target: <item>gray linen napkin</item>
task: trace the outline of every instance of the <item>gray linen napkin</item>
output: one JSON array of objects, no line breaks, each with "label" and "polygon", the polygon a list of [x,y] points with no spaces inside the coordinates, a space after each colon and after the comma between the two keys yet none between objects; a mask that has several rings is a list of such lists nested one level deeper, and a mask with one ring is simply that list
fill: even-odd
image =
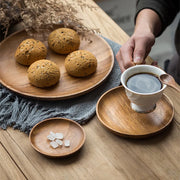
[{"label": "gray linen napkin", "polygon": [[[96,104],[101,95],[108,90],[119,85],[120,83],[120,78],[121,72],[118,64],[115,58],[115,63],[112,71],[106,80],[99,86],[90,92],[84,95],[71,99],[66,100],[50,101],[46,101],[34,100],[20,96],[4,87],[4,86],[0,85],[0,127],[4,129],[11,125],[14,129],[18,129],[26,133],[29,133],[32,127],[36,124],[44,119],[54,117],[61,117],[71,119],[81,124],[85,124],[95,115],[96,109]],[[106,38],[104,38],[108,43],[112,49],[115,56],[121,46],[118,44]]]}]

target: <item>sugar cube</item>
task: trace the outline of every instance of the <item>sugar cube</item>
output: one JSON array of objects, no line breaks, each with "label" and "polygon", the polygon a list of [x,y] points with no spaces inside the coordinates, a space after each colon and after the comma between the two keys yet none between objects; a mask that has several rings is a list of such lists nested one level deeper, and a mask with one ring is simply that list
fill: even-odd
[{"label": "sugar cube", "polygon": [[50,133],[47,137],[47,139],[51,140],[51,141],[55,140],[55,136],[54,138]]},{"label": "sugar cube", "polygon": [[62,141],[58,139],[56,139],[55,142],[59,144],[58,145],[62,146],[63,145],[63,141]]},{"label": "sugar cube", "polygon": [[55,133],[55,138],[58,139],[63,139],[64,138],[63,133]]},{"label": "sugar cube", "polygon": [[56,134],[55,133],[51,131],[50,133],[51,137],[52,135],[55,139],[56,137],[55,138]]},{"label": "sugar cube", "polygon": [[58,147],[58,143],[54,141],[51,141],[50,144],[54,149]]},{"label": "sugar cube", "polygon": [[67,147],[71,146],[70,145],[70,140],[65,140],[64,142],[64,146]]}]

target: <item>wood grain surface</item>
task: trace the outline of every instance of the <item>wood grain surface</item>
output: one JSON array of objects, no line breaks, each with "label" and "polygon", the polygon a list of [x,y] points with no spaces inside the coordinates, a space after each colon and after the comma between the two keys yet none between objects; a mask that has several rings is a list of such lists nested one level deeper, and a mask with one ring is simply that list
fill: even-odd
[{"label": "wood grain surface", "polygon": [[157,102],[155,110],[149,113],[138,113],[131,109],[130,102],[127,97],[123,86],[119,86],[110,90],[102,95],[97,104],[96,113],[98,118],[102,124],[110,130],[122,136],[134,138],[139,138],[148,137],[158,133],[168,126],[171,122],[173,118],[174,114],[174,109],[172,103],[169,98],[164,95],[163,95],[161,99]]},{"label": "wood grain surface", "polygon": [[73,77],[68,74],[65,69],[64,62],[66,55],[60,55],[56,53],[49,49],[46,40],[43,41],[47,48],[48,48],[48,52],[47,59],[52,61],[56,63],[59,67],[61,76],[58,84],[49,88],[38,88],[30,84],[29,80],[27,76],[27,71],[28,67],[20,64],[16,62],[14,56],[16,49],[21,42],[26,39],[30,38],[24,30],[19,32],[12,35],[0,44],[0,52],[1,56],[0,67],[0,81],[3,85],[16,92],[22,95],[29,96],[27,97],[49,100],[66,99],[78,96],[88,92],[95,88],[107,78],[111,71],[114,63],[114,56],[112,51],[110,47],[104,39],[99,36],[94,34],[88,37],[92,40],[92,44],[84,38],[81,38],[80,49],[88,50],[96,56],[97,60],[97,67],[96,72],[89,76],[82,78]]},{"label": "wood grain surface", "polygon": [[[143,139],[133,139],[123,138],[112,133],[106,128],[102,127],[102,124],[97,120],[97,116],[93,117],[86,125],[83,125],[86,135],[86,140],[84,146],[76,153],[70,156],[63,158],[52,159],[44,156],[34,150],[31,146],[28,135],[8,127],[8,130],[0,130],[0,179],[5,180],[14,179],[19,180],[23,179],[44,180],[55,180],[59,179],[64,180],[70,179],[77,180],[131,180],[180,180],[180,99],[180,94],[176,91],[169,87],[165,90],[165,94],[169,97],[173,103],[174,109],[174,117],[170,126],[164,131],[157,135]],[[88,3],[98,8],[94,11],[83,11],[79,10],[79,16],[88,27],[99,28],[103,36],[104,36],[120,44],[125,43],[129,37],[110,17],[91,0],[87,0]],[[152,60],[149,56],[147,62],[151,64]],[[73,6],[76,6],[76,1],[73,1]]]}]

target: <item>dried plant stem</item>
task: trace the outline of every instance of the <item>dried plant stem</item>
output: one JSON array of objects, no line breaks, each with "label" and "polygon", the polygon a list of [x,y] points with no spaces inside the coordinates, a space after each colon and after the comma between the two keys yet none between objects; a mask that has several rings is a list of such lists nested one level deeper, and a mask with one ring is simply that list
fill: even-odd
[{"label": "dried plant stem", "polygon": [[86,33],[100,33],[99,29],[92,29],[87,27],[83,24],[81,19],[77,17],[78,11],[73,4],[75,4],[80,7],[84,12],[87,8],[91,11],[96,10],[96,7],[90,5],[84,0],[72,0],[70,4],[67,0],[2,0],[0,3],[0,24],[4,29],[4,37],[6,37],[8,32],[9,27],[14,23],[22,21],[23,26],[30,36],[36,32],[42,34],[49,30],[53,27],[53,25],[61,23],[66,27],[72,28],[84,37]]}]

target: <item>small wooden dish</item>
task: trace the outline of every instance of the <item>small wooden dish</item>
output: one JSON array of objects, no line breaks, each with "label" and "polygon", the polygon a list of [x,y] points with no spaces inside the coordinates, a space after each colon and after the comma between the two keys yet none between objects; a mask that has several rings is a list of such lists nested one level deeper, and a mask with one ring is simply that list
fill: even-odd
[{"label": "small wooden dish", "polygon": [[1,57],[0,66],[0,82],[6,87],[13,91],[22,95],[27,96],[31,98],[37,98],[43,100],[59,100],[66,99],[78,96],[86,93],[94,89],[106,79],[112,70],[114,62],[114,56],[112,50],[108,44],[104,39],[97,35],[93,34],[89,37],[92,41],[92,44],[88,41],[81,37],[81,41],[79,49],[88,50],[96,56],[98,63],[97,67],[96,72],[89,76],[82,78],[73,77],[67,74],[64,64],[64,61],[67,55],[61,55],[54,52],[48,48],[47,38],[42,41],[48,49],[48,54],[46,58],[56,63],[60,67],[61,76],[58,84],[52,87],[48,88],[38,88],[31,85],[28,79],[27,75],[27,71],[28,67],[20,64],[16,62],[14,57],[16,49],[21,42],[26,39],[31,37],[24,31],[20,31],[13,34],[0,43],[0,53]]},{"label": "small wooden dish", "polygon": [[100,122],[107,128],[113,132],[121,136],[126,137],[139,138],[148,137],[155,134],[160,132],[168,126],[171,122],[173,118],[174,114],[174,109],[172,103],[169,98],[165,95],[163,95],[161,99],[157,102],[156,107],[154,111],[149,113],[138,113],[131,109],[130,103],[125,93],[124,87],[120,86],[119,86],[108,91],[101,96],[97,104],[96,110],[97,116]]},{"label": "small wooden dish", "polygon": [[[85,134],[83,128],[76,122],[72,120],[63,118],[51,118],[42,121],[34,126],[31,131],[29,137],[32,147],[37,151],[42,154],[51,157],[63,157],[74,153],[80,149],[83,145],[85,141]],[[47,137],[51,131],[55,133],[63,133],[64,137],[63,141],[64,140],[70,140],[70,145],[69,147],[65,147],[64,145],[55,149],[50,146],[51,141],[47,139]]]}]

